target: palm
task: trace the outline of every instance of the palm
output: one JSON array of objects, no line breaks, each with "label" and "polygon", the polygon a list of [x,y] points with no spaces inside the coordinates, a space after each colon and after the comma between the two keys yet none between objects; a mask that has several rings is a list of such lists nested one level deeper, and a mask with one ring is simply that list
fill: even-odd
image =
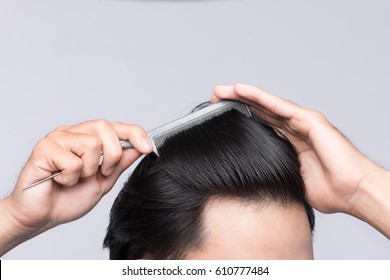
[{"label": "palm", "polygon": [[89,212],[99,201],[104,194],[115,182],[116,177],[105,177],[100,173],[95,176],[88,178],[81,179],[77,184],[71,187],[62,186],[52,180],[39,185],[26,191],[20,191],[15,194],[20,205],[23,205],[23,208],[19,209],[22,218],[21,223],[32,228],[46,227],[50,228],[57,225],[75,220]]},{"label": "palm", "polygon": [[[291,110],[291,112],[285,113],[285,118],[281,118],[280,116],[273,112],[263,108],[260,109],[254,108],[253,111],[266,120],[289,139],[294,146],[298,156],[301,166],[301,173],[304,180],[308,201],[313,207],[322,212],[329,213],[341,211],[346,212],[348,211],[346,203],[354,193],[357,187],[367,174],[367,161],[329,122],[324,116],[313,111],[301,110]],[[356,168],[358,162],[363,162],[361,170]],[[288,106],[297,106],[289,103]]]},{"label": "palm", "polygon": [[[333,128],[333,134],[328,132],[329,137],[324,137],[323,128],[315,129],[310,130],[310,136],[307,129],[301,131],[302,135],[295,131],[293,133],[290,125],[286,130],[287,120],[282,131],[292,143],[296,149],[301,166],[301,173],[303,177],[309,202],[313,207],[322,212],[329,213],[340,211],[346,211],[345,201],[348,201],[364,176],[364,172],[359,172],[349,166],[356,166],[356,161],[361,158],[354,147],[348,143],[349,149],[345,149],[346,140]],[[308,138],[303,137],[307,134]]]},{"label": "palm", "polygon": [[97,177],[95,176],[90,178],[85,179],[81,179],[78,184],[71,188],[67,187],[56,187],[55,192],[52,197],[53,203],[53,207],[50,214],[53,218],[57,219],[58,224],[69,222],[77,219],[87,213],[97,204],[100,199],[102,195],[102,186]]},{"label": "palm", "polygon": [[251,111],[262,118],[286,136],[293,144],[298,154],[309,203],[315,208],[323,212],[343,212],[368,221],[388,236],[390,231],[386,215],[376,215],[382,211],[384,214],[388,213],[388,202],[385,195],[389,193],[388,185],[389,175],[383,169],[360,153],[341,133],[334,128],[322,114],[299,106],[289,101],[271,94],[255,86],[237,84],[233,86],[219,86],[215,87],[211,100],[215,102],[222,99],[230,99],[242,101],[251,106]]},{"label": "palm", "polygon": [[301,173],[304,180],[306,190],[308,199],[310,204],[315,208],[320,211],[325,213],[334,212],[334,207],[330,206],[328,201],[334,201],[337,197],[334,193],[329,177],[326,173],[317,155],[313,149],[306,143],[303,142],[296,146],[298,146],[297,150],[298,156],[301,166]]}]

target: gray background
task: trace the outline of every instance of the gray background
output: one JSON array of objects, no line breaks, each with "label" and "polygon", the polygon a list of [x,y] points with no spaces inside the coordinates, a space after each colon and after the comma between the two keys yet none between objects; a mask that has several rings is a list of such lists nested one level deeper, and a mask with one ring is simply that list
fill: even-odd
[{"label": "gray background", "polygon": [[[0,0],[0,62],[1,182],[0,193],[2,197],[10,193],[18,175],[35,143],[47,133],[56,127],[98,118],[140,124],[148,130],[182,115],[200,102],[208,99],[213,85],[239,82],[255,84],[304,106],[321,111],[370,158],[388,168],[390,164],[389,128],[390,58],[390,5],[388,1],[329,0],[325,1],[230,0],[196,1],[65,0],[61,1],[47,0]],[[131,172],[130,168],[100,204],[81,220],[55,228],[27,242],[5,255],[3,259],[108,259],[108,253],[102,246],[110,208],[125,178]],[[318,214],[314,245],[316,259],[390,259],[390,241],[358,219],[341,214],[326,215]]]}]

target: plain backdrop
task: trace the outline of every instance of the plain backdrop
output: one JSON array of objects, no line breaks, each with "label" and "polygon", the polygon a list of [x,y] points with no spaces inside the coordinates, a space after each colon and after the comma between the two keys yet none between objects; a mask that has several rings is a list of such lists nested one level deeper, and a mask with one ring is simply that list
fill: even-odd
[{"label": "plain backdrop", "polygon": [[[176,0],[126,0],[0,0],[0,71],[1,173],[0,196],[4,197],[11,192],[18,175],[35,143],[54,128],[93,119],[105,119],[140,124],[148,130],[186,114],[190,109],[202,101],[208,100],[214,85],[240,82],[258,85],[271,92],[302,105],[322,112],[366,155],[386,168],[390,166],[389,124],[390,78],[390,5],[388,1],[328,0],[324,1],[302,0],[208,0]],[[57,227],[21,245],[5,255],[3,259],[108,259],[108,251],[101,248],[109,218],[109,210],[124,181],[133,168],[129,168],[110,193],[103,198],[99,205],[83,218],[75,222]],[[341,214],[328,215],[317,213],[317,225],[314,237],[315,258],[320,259],[390,259],[390,242],[382,235],[366,224],[352,217]]]}]

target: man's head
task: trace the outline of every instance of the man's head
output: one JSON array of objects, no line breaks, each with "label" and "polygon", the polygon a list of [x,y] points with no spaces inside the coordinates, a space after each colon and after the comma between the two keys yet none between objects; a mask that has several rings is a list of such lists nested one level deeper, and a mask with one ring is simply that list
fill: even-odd
[{"label": "man's head", "polygon": [[110,223],[104,243],[110,250],[110,259],[136,259],[140,258],[163,259],[274,259],[312,258],[311,231],[314,227],[314,216],[312,208],[306,203],[304,187],[297,156],[290,142],[257,117],[246,117],[234,110],[170,137],[159,150],[160,156],[148,155],[141,161],[119,194],[111,210]]}]

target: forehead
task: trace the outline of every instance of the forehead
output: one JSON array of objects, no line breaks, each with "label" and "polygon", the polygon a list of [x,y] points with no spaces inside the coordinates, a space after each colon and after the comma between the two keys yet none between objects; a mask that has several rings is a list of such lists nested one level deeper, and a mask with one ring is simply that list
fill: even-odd
[{"label": "forehead", "polygon": [[204,209],[203,218],[203,223],[204,247],[191,252],[187,257],[191,259],[313,259],[311,231],[306,212],[303,206],[294,204],[286,205],[281,205],[274,203],[246,202],[235,199],[225,198],[217,198],[209,201]]}]

